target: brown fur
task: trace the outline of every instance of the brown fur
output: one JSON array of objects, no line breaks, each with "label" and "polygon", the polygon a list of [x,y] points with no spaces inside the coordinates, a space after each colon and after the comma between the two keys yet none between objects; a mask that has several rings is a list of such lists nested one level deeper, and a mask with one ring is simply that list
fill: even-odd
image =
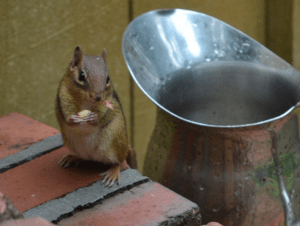
[{"label": "brown fur", "polygon": [[[107,164],[121,165],[126,158],[130,167],[136,168],[135,152],[132,149],[128,141],[124,114],[118,97],[114,90],[111,80],[106,84],[108,74],[106,64],[106,51],[104,50],[101,57],[83,55],[80,47],[76,47],[73,58],[66,73],[62,79],[58,91],[56,105],[56,115],[61,128],[62,135],[65,145],[71,149],[73,155],[82,159],[98,161]],[[81,124],[75,123],[71,120],[70,116],[75,116],[81,111],[86,109],[98,114],[98,117],[96,121],[85,122]],[[109,109],[102,101],[109,101],[113,106],[113,110]],[[85,75],[85,81],[79,80],[79,74],[82,71]]]}]

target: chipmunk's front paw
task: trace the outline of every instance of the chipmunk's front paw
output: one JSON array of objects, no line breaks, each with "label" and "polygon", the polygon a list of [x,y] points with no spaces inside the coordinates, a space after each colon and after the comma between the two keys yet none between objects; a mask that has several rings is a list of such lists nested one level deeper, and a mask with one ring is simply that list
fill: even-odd
[{"label": "chipmunk's front paw", "polygon": [[119,165],[114,165],[116,166],[112,166],[107,172],[100,174],[100,176],[105,176],[102,182],[103,183],[107,182],[106,183],[106,186],[110,186],[109,187],[113,186],[114,183],[117,179],[117,183],[121,182],[120,181],[120,176],[121,166]]},{"label": "chipmunk's front paw", "polygon": [[59,160],[58,164],[62,167],[66,168],[72,165],[76,165],[77,167],[78,163],[82,162],[80,161],[84,161],[83,160],[76,156],[69,154],[67,155],[66,155],[60,160]]},{"label": "chipmunk's front paw", "polygon": [[67,122],[68,122],[72,124],[80,124],[86,121],[86,120],[81,118],[80,116],[76,115],[72,115],[68,117]]},{"label": "chipmunk's front paw", "polygon": [[90,112],[85,119],[87,122],[94,124],[98,122],[98,114],[94,112]]}]

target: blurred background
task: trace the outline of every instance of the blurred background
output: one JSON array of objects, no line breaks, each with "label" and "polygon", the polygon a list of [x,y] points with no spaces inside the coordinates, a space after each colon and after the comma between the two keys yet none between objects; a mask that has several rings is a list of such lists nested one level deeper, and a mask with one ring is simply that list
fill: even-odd
[{"label": "blurred background", "polygon": [[100,55],[103,49],[106,48],[108,69],[115,88],[120,97],[126,117],[130,139],[138,155],[139,170],[142,171],[148,143],[154,126],[156,114],[156,107],[139,89],[131,79],[123,58],[121,45],[123,32],[132,19],[150,10],[166,8],[182,8],[205,13],[223,21],[242,31],[270,49],[298,69],[300,69],[300,0],[213,0],[112,0],[108,1],[102,0],[65,0],[59,1],[51,0],[45,1],[37,0],[19,1],[0,0],[0,7],[0,101],[0,116],[13,112],[21,113],[41,122],[59,129],[54,112],[56,94],[59,83],[73,55],[73,51],[77,45],[81,46],[85,54]]}]

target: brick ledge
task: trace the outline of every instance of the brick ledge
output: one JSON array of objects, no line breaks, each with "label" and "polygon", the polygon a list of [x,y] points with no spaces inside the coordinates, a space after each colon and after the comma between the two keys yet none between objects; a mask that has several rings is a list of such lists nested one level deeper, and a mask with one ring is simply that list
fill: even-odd
[{"label": "brick ledge", "polygon": [[47,138],[34,144],[19,152],[9,156],[2,159],[0,159],[0,173],[2,173],[10,169],[20,165],[50,152],[59,148],[63,146],[62,134],[58,134],[51,137],[47,137]]},{"label": "brick ledge", "polygon": [[104,200],[114,196],[120,193],[130,189],[143,183],[149,182],[150,180],[148,177],[142,176],[137,170],[129,169],[121,172],[121,180],[119,185],[115,184],[111,187],[106,187],[105,184],[102,184],[102,181],[98,181],[91,185],[91,186],[80,188],[68,194],[63,197],[58,199],[54,199],[42,204],[23,213],[25,218],[30,218],[39,216],[44,218],[51,222],[56,223],[63,219],[71,216],[75,213],[84,209],[91,208],[100,203]]}]

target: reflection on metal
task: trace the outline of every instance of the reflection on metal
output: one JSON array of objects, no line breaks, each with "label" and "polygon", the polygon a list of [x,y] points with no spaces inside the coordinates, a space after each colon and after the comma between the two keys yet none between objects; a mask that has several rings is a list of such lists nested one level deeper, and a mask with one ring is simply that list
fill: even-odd
[{"label": "reflection on metal", "polygon": [[[273,128],[277,135],[279,155],[282,165],[282,175],[285,179],[287,192],[300,190],[299,143],[298,124],[299,122],[297,104],[300,100],[300,74],[296,69],[250,37],[225,23],[207,15],[187,10],[174,9],[151,11],[140,16],[131,22],[124,33],[122,47],[125,60],[132,77],[144,93],[158,106],[156,124],[148,148],[144,166],[144,173],[148,176],[200,205],[203,222],[216,221],[226,225],[246,226],[251,225],[279,225],[283,220],[283,210],[275,164],[270,149],[272,141],[266,128]],[[299,214],[300,204],[300,196],[295,194],[292,201],[295,212]]]},{"label": "reflection on metal", "polygon": [[275,164],[276,168],[276,172],[278,179],[279,183],[279,187],[283,204],[285,215],[285,225],[288,226],[300,226],[300,222],[298,221],[293,208],[293,204],[292,203],[285,185],[282,173],[282,167],[279,160],[277,146],[277,139],[275,131],[272,129],[266,129],[270,132],[272,141],[272,146],[271,150],[272,154]]}]

